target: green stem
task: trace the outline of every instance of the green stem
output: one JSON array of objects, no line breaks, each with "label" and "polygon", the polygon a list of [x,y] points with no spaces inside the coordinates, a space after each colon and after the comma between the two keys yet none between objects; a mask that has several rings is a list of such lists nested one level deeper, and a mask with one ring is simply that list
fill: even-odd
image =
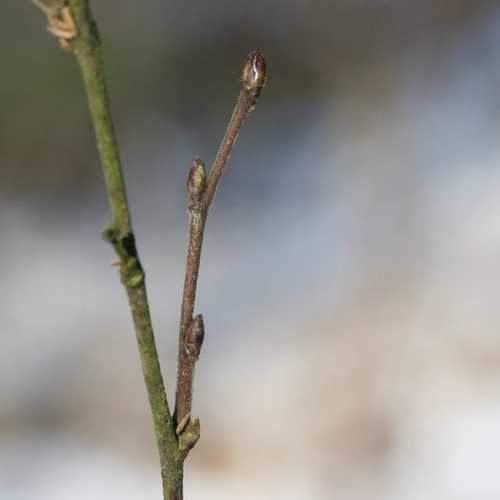
[{"label": "green stem", "polygon": [[121,280],[126,290],[133,319],[144,378],[152,413],[161,466],[164,500],[182,500],[183,455],[180,451],[172,417],[169,409],[155,342],[145,283],[145,275],[136,250],[117,142],[115,136],[104,74],[99,34],[87,0],[69,0],[69,5],[78,30],[78,36],[71,42],[71,46],[80,66],[87,95],[101,161],[114,224],[105,231],[103,237],[113,245],[120,259],[120,270]]},{"label": "green stem", "polygon": [[72,49],[80,65],[96,135],[97,144],[101,160],[111,209],[115,225],[123,236],[131,231],[131,222],[128,207],[126,191],[116,139],[110,109],[108,94],[105,80],[100,39],[96,24],[92,16],[87,0],[71,0],[70,5],[79,33],[77,37],[72,43]]}]

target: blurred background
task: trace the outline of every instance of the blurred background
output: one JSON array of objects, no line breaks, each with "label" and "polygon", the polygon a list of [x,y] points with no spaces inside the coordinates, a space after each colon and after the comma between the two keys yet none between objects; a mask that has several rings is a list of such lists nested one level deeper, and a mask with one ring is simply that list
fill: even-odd
[{"label": "blurred background", "polygon": [[[108,80],[139,250],[146,270],[157,341],[170,398],[174,391],[177,329],[187,236],[185,178],[194,155],[212,161],[239,91],[239,74],[247,52],[260,47],[268,60],[269,83],[243,130],[209,216],[196,311],[204,314],[207,334],[195,381],[194,413],[202,420],[202,438],[186,463],[186,499],[492,500],[500,498],[498,451],[500,444],[500,258],[500,6],[496,0],[362,0],[190,1],[92,1],[103,37]],[[5,500],[76,499],[158,500],[161,495],[157,455],[130,315],[109,246],[101,241],[100,230],[111,220],[77,63],[45,31],[46,19],[28,0],[11,0],[2,3],[0,110],[0,253],[2,346],[0,350],[0,498]]]}]

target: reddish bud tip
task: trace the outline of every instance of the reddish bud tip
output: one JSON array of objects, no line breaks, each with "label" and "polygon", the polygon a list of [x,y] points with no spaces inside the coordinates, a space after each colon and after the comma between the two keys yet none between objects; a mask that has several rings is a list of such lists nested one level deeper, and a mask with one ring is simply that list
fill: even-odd
[{"label": "reddish bud tip", "polygon": [[242,74],[242,82],[245,89],[253,94],[256,99],[259,96],[266,82],[266,63],[263,54],[259,51],[253,51],[248,56]]}]

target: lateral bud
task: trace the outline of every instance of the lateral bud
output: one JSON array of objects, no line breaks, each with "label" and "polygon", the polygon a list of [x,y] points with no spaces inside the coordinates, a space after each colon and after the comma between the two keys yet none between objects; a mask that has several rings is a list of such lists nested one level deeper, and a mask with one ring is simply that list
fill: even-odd
[{"label": "lateral bud", "polygon": [[203,342],[204,338],[204,324],[202,314],[198,314],[192,321],[189,325],[186,331],[184,341],[186,352],[189,356],[195,360],[198,360]]},{"label": "lateral bud", "polygon": [[242,81],[244,89],[252,95],[256,99],[258,98],[266,82],[266,63],[262,52],[257,50],[250,53],[248,57],[242,72]]},{"label": "lateral bud", "polygon": [[195,208],[201,201],[204,192],[206,188],[206,173],[204,164],[200,159],[196,158],[193,162],[189,172],[187,182],[188,204],[188,208],[191,209]]}]

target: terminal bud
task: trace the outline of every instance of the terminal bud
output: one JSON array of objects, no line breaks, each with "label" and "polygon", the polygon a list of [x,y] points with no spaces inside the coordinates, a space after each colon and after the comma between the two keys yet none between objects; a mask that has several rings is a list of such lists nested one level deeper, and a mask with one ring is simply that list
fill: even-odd
[{"label": "terminal bud", "polygon": [[246,91],[250,93],[256,98],[258,98],[266,82],[266,63],[262,53],[259,51],[253,51],[248,56],[242,74],[242,82]]}]

